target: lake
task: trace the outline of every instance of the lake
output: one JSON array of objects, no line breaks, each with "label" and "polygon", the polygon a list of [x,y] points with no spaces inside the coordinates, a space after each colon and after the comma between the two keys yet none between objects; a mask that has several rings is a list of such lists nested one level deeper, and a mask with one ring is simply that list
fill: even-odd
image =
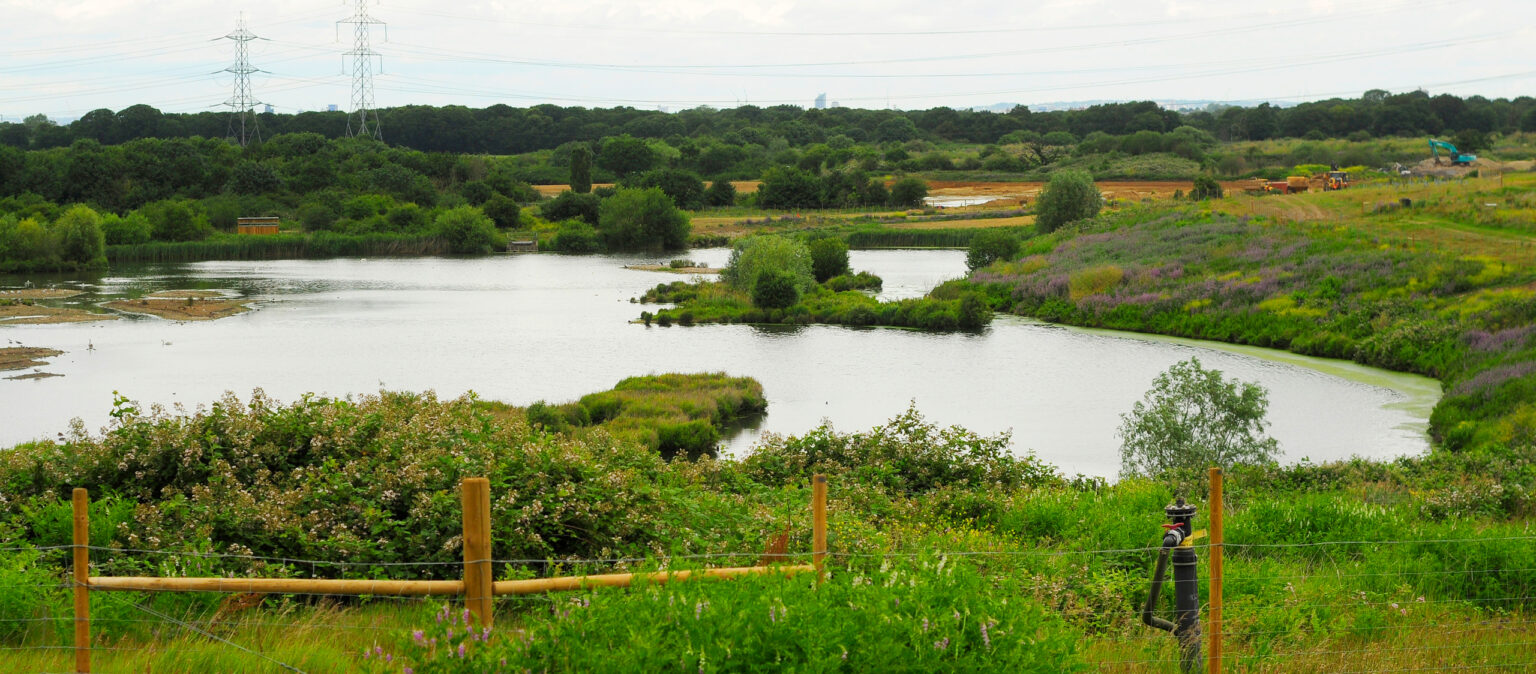
[{"label": "lake", "polygon": [[[179,323],[143,316],[94,323],[0,327],[0,338],[67,352],[40,369],[64,376],[0,383],[0,446],[55,436],[78,416],[94,431],[106,424],[114,390],[140,402],[196,407],[232,390],[244,398],[256,387],[285,402],[309,392],[335,396],[390,390],[433,390],[447,398],[472,390],[481,397],[523,405],[539,400],[561,402],[610,388],[623,377],[650,373],[720,371],[759,379],[769,400],[768,415],[730,440],[726,453],[746,452],[761,433],[802,433],[826,419],[845,431],[869,429],[915,405],[933,422],[992,433],[1011,430],[1017,451],[1033,451],[1065,472],[1113,477],[1118,469],[1118,422],[1167,366],[1192,356],[1230,376],[1261,383],[1270,390],[1270,433],[1279,440],[1286,461],[1410,455],[1427,451],[1427,417],[1441,390],[1434,380],[1275,351],[1062,327],[1002,315],[981,334],[936,334],[894,329],[720,325],[664,328],[631,323],[646,306],[630,302],[650,286],[688,277],[622,268],[626,265],[666,263],[666,257],[527,255],[468,258],[351,259],[220,262],[118,267],[106,276],[62,283],[88,292],[65,302],[86,305],[168,289],[218,289],[256,301],[255,311],[216,321]],[[884,277],[883,298],[915,297],[965,271],[963,250],[852,251],[852,266]],[[727,249],[692,250],[687,257],[720,267]],[[0,286],[20,285],[17,277],[0,277]]]}]

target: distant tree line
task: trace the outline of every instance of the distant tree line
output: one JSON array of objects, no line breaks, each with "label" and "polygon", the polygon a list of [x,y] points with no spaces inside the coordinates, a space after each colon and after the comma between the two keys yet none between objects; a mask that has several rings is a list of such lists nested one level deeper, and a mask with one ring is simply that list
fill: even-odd
[{"label": "distant tree line", "polygon": [[[994,143],[1011,132],[1069,133],[1080,139],[1096,132],[1121,137],[1141,131],[1169,132],[1183,125],[1202,130],[1225,142],[1289,137],[1338,138],[1453,134],[1470,130],[1486,134],[1536,130],[1536,100],[1526,95],[1512,100],[1414,91],[1395,94],[1375,88],[1354,99],[1335,98],[1285,107],[1264,104],[1254,107],[1211,106],[1188,113],[1165,109],[1150,101],[1101,104],[1077,110],[1033,111],[1022,105],[1003,113],[938,107],[926,110],[806,109],[790,105],[720,109],[702,107],[670,113],[625,107],[590,108],[549,105],[516,108],[500,104],[481,109],[458,106],[406,106],[378,111],[388,143],[425,152],[511,155],[628,135],[637,139],[664,139],[706,176],[738,160],[727,147],[832,145],[839,136],[854,144],[901,142],[913,140]],[[116,112],[100,108],[62,127],[37,114],[20,123],[0,123],[0,145],[29,149],[64,147],[84,138],[108,146],[146,138],[218,138],[227,135],[227,112],[165,113],[146,105],[135,105]],[[335,139],[346,135],[346,112],[305,112],[296,114],[258,114],[265,137],[302,132]]]}]

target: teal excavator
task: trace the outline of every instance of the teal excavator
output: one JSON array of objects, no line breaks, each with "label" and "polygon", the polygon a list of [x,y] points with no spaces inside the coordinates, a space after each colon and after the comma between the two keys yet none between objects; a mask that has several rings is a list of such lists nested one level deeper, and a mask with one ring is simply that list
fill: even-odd
[{"label": "teal excavator", "polygon": [[1429,138],[1428,142],[1433,157],[1436,164],[1440,164],[1441,160],[1439,152],[1441,149],[1445,151],[1450,162],[1454,166],[1464,166],[1469,165],[1478,159],[1475,155],[1461,153],[1456,146],[1450,143]]}]

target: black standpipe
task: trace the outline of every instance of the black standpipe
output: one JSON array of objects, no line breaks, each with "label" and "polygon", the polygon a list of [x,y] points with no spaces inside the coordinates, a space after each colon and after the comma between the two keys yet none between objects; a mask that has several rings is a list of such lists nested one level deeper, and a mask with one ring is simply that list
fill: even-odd
[{"label": "black standpipe", "polygon": [[[1181,498],[1164,509],[1171,523],[1163,525],[1166,531],[1158,556],[1148,599],[1142,611],[1142,620],[1146,625],[1172,633],[1179,641],[1181,648],[1181,670],[1187,673],[1197,672],[1202,668],[1201,635],[1199,620],[1200,601],[1197,574],[1197,557],[1192,546],[1181,546],[1193,533],[1191,521],[1197,510]],[[1175,620],[1171,622],[1155,615],[1165,577],[1170,551],[1174,566]]]}]

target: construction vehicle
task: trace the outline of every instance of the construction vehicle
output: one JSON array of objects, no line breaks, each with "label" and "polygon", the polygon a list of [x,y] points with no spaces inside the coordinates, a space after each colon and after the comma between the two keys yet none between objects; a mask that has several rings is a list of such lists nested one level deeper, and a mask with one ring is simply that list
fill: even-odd
[{"label": "construction vehicle", "polygon": [[1348,187],[1350,183],[1350,176],[1348,172],[1335,170],[1328,172],[1324,185],[1324,191],[1335,191],[1344,189]]},{"label": "construction vehicle", "polygon": [[1466,166],[1478,160],[1475,155],[1461,153],[1456,146],[1450,143],[1429,138],[1428,143],[1436,165],[1442,164],[1439,150],[1444,150],[1452,166]]},{"label": "construction vehicle", "polygon": [[1286,194],[1304,192],[1308,190],[1309,186],[1309,179],[1303,176],[1291,176],[1284,180],[1272,181],[1265,181],[1263,184],[1263,191],[1267,193],[1276,194]]}]

